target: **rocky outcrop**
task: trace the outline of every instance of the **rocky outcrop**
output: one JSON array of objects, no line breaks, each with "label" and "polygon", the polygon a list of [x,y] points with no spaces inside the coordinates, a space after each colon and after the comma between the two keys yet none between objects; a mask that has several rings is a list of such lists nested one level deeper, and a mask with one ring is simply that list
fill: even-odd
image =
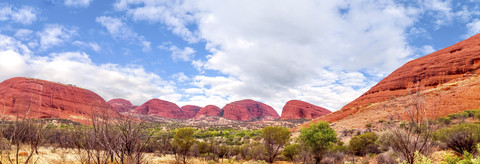
[{"label": "rocky outcrop", "polygon": [[135,109],[136,112],[140,114],[147,115],[154,115],[162,117],[168,119],[186,119],[187,117],[185,116],[177,105],[171,102],[163,100],[157,99],[156,98],[148,101],[143,104]]},{"label": "rocky outcrop", "polygon": [[222,108],[224,112],[223,117],[228,119],[240,121],[266,120],[271,120],[280,118],[280,117],[276,111],[271,107],[263,103],[248,99],[247,100],[243,100],[234,102],[228,104]]},{"label": "rocky outcrop", "polygon": [[303,101],[297,100],[291,100],[287,102],[283,108],[281,116],[281,119],[313,119],[330,113],[332,112],[326,109]]},{"label": "rocky outcrop", "polygon": [[212,105],[208,105],[200,109],[200,111],[196,114],[195,118],[198,119],[204,116],[214,116],[221,117],[223,114],[223,110],[216,106]]},{"label": "rocky outcrop", "polygon": [[187,119],[194,118],[201,108],[201,107],[193,105],[184,105],[186,106],[182,106],[180,109]]},{"label": "rocky outcrop", "polygon": [[2,108],[0,112],[5,115],[24,117],[29,118],[57,118],[68,119],[84,123],[89,121],[91,114],[95,114],[108,113],[110,106],[105,100],[94,92],[71,85],[67,85],[48,81],[30,78],[16,77],[3,81],[0,85],[0,103]]},{"label": "rocky outcrop", "polygon": [[129,101],[124,99],[118,98],[117,99],[113,99],[107,102],[112,106],[113,110],[114,110],[118,112],[127,112],[138,107],[139,106],[134,105]]},{"label": "rocky outcrop", "polygon": [[[410,61],[390,74],[369,90],[359,97],[338,111],[318,119],[319,120],[325,120],[333,122],[349,117],[355,117],[355,115],[367,111],[364,109],[377,109],[376,113],[380,113],[383,111],[394,111],[393,106],[392,108],[382,107],[373,107],[379,104],[383,104],[390,107],[392,103],[385,104],[380,102],[385,102],[400,99],[413,93],[421,93],[434,91],[444,87],[443,84],[448,83],[450,91],[458,88],[456,82],[463,81],[469,78],[478,78],[478,73],[480,73],[480,35],[478,34],[470,38],[438,51],[420,58]],[[424,102],[424,104],[430,103],[434,105],[426,111],[434,111],[433,106],[437,107],[442,106],[442,108],[435,112],[427,112],[427,115],[434,113],[438,116],[445,115],[452,112],[456,112],[472,108],[472,106],[464,106],[470,102],[462,103],[462,99],[469,100],[480,99],[480,97],[472,98],[472,95],[457,97],[463,93],[450,94],[455,97],[456,102],[449,102],[455,98],[451,97],[446,97],[446,92],[439,92],[434,95],[428,95],[437,99],[442,98],[436,102]],[[403,115],[402,110],[398,110],[398,115]],[[468,88],[475,89],[473,85]],[[408,102],[397,102],[400,103],[410,103]],[[396,106],[403,106],[401,104]]]}]

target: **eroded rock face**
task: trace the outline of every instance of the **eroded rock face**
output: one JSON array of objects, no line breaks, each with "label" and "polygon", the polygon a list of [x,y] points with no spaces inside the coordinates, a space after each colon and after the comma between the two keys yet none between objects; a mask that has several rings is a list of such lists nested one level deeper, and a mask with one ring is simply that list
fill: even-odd
[{"label": "eroded rock face", "polygon": [[118,98],[117,99],[113,99],[107,102],[112,106],[112,107],[115,111],[120,112],[126,112],[130,110],[134,109],[139,106],[134,105],[129,101],[124,99]]},{"label": "eroded rock face", "polygon": [[[480,35],[478,34],[470,38],[438,51],[420,58],[411,61],[405,64],[386,77],[373,87],[355,100],[343,107],[341,110],[320,118],[321,120],[336,121],[348,116],[356,113],[365,108],[371,104],[401,97],[409,94],[434,88],[442,84],[471,76],[475,76],[479,73],[480,63]],[[446,96],[441,99],[448,99]],[[457,108],[455,105],[451,108]]]},{"label": "eroded rock face", "polygon": [[200,109],[200,111],[196,114],[195,118],[197,118],[197,119],[203,116],[216,116],[221,117],[223,113],[223,110],[216,106],[212,105],[208,105]]},{"label": "eroded rock face", "polygon": [[201,107],[193,105],[184,105],[186,106],[182,106],[180,109],[187,119],[194,118],[198,112],[201,108]]},{"label": "eroded rock face", "polygon": [[264,120],[271,120],[280,118],[280,117],[276,111],[271,107],[263,103],[248,99],[247,100],[243,100],[230,103],[223,107],[224,112],[223,117],[228,119],[240,121]]},{"label": "eroded rock face", "polygon": [[96,114],[109,112],[110,106],[102,97],[91,91],[70,85],[68,85],[31,78],[16,77],[3,81],[0,85],[0,104],[2,114],[16,116],[18,112],[19,117],[36,118],[57,118],[68,119],[84,123],[90,121],[90,115],[94,113]]},{"label": "eroded rock face", "polygon": [[176,104],[168,101],[157,99],[151,99],[135,109],[136,112],[140,114],[149,115],[155,115],[168,119],[185,119],[187,118]]},{"label": "eroded rock face", "polygon": [[313,119],[330,113],[332,112],[326,109],[303,101],[297,100],[291,100],[287,102],[283,108],[281,116],[281,119],[303,119],[301,118],[308,119]]}]

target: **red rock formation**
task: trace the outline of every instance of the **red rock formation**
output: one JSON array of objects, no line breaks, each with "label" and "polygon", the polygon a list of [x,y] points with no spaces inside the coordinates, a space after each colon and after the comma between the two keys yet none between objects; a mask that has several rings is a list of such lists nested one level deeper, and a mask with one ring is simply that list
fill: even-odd
[{"label": "red rock formation", "polygon": [[197,118],[197,119],[203,116],[216,116],[221,117],[222,115],[222,109],[219,108],[219,107],[212,105],[208,105],[200,109],[200,111],[196,114],[195,118]]},{"label": "red rock formation", "polygon": [[195,117],[197,113],[198,113],[201,108],[201,107],[193,105],[184,105],[186,106],[182,106],[180,109],[187,119],[189,119]]},{"label": "red rock formation", "polygon": [[[362,110],[369,106],[379,102],[385,101],[420,91],[423,91],[434,88],[445,83],[460,80],[465,77],[476,76],[480,71],[480,33],[470,38],[438,51],[420,58],[411,61],[405,64],[386,77],[373,87],[355,100],[345,106],[340,110],[324,117],[320,117],[319,120],[337,121]],[[463,107],[455,106],[450,106],[458,111],[465,110]],[[450,99],[447,97],[442,97],[443,100]]]},{"label": "red rock formation", "polygon": [[110,105],[105,100],[95,93],[88,90],[69,85],[62,84],[38,79],[17,77],[3,81],[0,85],[0,101],[1,107],[0,111],[2,114],[16,116],[18,112],[19,117],[36,118],[56,118],[69,119],[84,123],[90,121],[90,115],[93,113],[97,114],[108,112]]},{"label": "red rock formation", "polygon": [[316,106],[311,104],[303,101],[295,100],[291,100],[287,102],[283,108],[281,116],[281,119],[302,119],[300,118],[309,119],[313,119],[330,113],[332,112],[326,109],[318,106]]},{"label": "red rock formation", "polygon": [[243,100],[230,103],[223,107],[224,112],[223,117],[228,119],[240,121],[264,120],[271,120],[280,118],[277,112],[271,107],[263,103],[248,99],[247,100]]},{"label": "red rock formation", "polygon": [[126,112],[132,109],[134,109],[139,106],[134,105],[129,101],[124,99],[118,98],[117,99],[113,99],[107,102],[112,106],[112,107],[115,111],[120,112]]},{"label": "red rock formation", "polygon": [[137,113],[147,115],[155,115],[168,119],[186,119],[187,117],[185,116],[177,105],[171,102],[163,100],[157,99],[156,98],[148,101],[143,104],[135,109]]}]

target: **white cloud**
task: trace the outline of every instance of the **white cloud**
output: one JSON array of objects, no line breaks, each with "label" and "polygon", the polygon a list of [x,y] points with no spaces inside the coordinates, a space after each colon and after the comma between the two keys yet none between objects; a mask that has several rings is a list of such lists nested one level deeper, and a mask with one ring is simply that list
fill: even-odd
[{"label": "white cloud", "polygon": [[474,19],[474,20],[466,25],[467,27],[467,32],[464,36],[464,38],[468,38],[476,34],[480,33],[480,20],[478,19]]},{"label": "white cloud", "polygon": [[5,21],[12,20],[13,22],[20,23],[26,25],[32,24],[36,19],[37,19],[36,14],[37,13],[35,9],[31,7],[24,6],[20,8],[16,8],[9,5],[1,4],[0,5],[0,21]]},{"label": "white cloud", "polygon": [[177,5],[182,5],[184,4],[173,1],[137,0],[120,0],[115,3],[115,9],[122,11],[126,11],[129,16],[136,20],[146,21],[153,22],[160,22],[168,26],[168,29],[172,31],[175,34],[180,36],[184,39],[190,43],[195,43],[199,41],[198,33],[187,28],[187,24],[193,23],[194,17],[186,11],[185,12],[184,7],[180,7]]},{"label": "white cloud", "polygon": [[23,45],[14,39],[10,37],[0,34],[0,68],[3,72],[0,76],[0,81],[17,76],[37,78],[68,84],[73,84],[90,90],[95,92],[107,100],[119,97],[129,99],[135,104],[141,104],[150,99],[156,97],[176,102],[182,97],[174,91],[177,89],[169,82],[164,80],[156,74],[146,72],[141,66],[132,65],[126,66],[122,66],[108,63],[104,64],[97,64],[93,63],[87,54],[80,52],[53,53],[44,57],[29,55],[30,51]]},{"label": "white cloud", "polygon": [[42,31],[38,32],[37,33],[37,34],[40,38],[40,46],[42,50],[44,50],[52,47],[61,45],[66,42],[70,40],[75,36],[77,35],[77,28],[75,27],[71,27],[71,28],[56,24],[47,24]]},{"label": "white cloud", "polygon": [[427,10],[434,12],[432,15],[436,18],[435,23],[438,25],[444,25],[451,22],[452,21],[455,14],[452,10],[451,5],[451,1],[449,0],[444,0],[446,1],[440,0],[427,0],[423,1],[423,7]]},{"label": "white cloud", "polygon": [[64,3],[66,6],[73,7],[88,7],[93,0],[65,0]]},{"label": "white cloud", "polygon": [[96,18],[96,22],[99,23],[106,28],[109,33],[113,37],[117,39],[129,40],[134,41],[140,43],[140,44],[143,48],[142,50],[146,52],[151,50],[150,46],[151,42],[145,40],[144,36],[140,36],[136,33],[129,27],[121,19],[107,16],[101,16]]},{"label": "white cloud", "polygon": [[92,50],[98,53],[99,52],[103,49],[96,43],[94,42],[87,42],[89,43],[80,41],[76,40],[78,41],[74,41],[72,44],[82,48],[87,48]]},{"label": "white cloud", "polygon": [[24,29],[20,29],[13,35],[17,38],[23,40],[29,40],[27,39],[31,38],[31,34],[34,32],[32,30]]},{"label": "white cloud", "polygon": [[171,56],[174,61],[186,61],[184,62],[190,61],[192,60],[195,54],[195,50],[193,48],[187,47],[186,47],[182,50],[175,46],[171,46],[169,49],[171,52]]},{"label": "white cloud", "polygon": [[436,51],[431,45],[427,45],[423,46],[420,50],[422,52],[422,56],[430,54]]},{"label": "white cloud", "polygon": [[205,63],[203,61],[199,60],[193,60],[191,63],[192,66],[199,72],[203,74],[204,73],[205,73],[204,69]]},{"label": "white cloud", "polygon": [[[389,73],[410,59],[415,54],[415,48],[409,46],[406,40],[407,30],[413,26],[420,14],[420,10],[414,6],[410,6],[390,0],[328,1],[277,1],[273,0],[261,1],[227,1],[217,0],[207,1],[189,0],[173,3],[144,0],[120,0],[114,5],[118,11],[126,11],[126,15],[134,19],[162,23],[169,27],[176,34],[191,43],[191,38],[206,41],[206,48],[211,54],[204,59],[192,61],[192,65],[200,71],[209,70],[217,71],[226,76],[214,76],[200,75],[193,78],[195,88],[201,88],[204,94],[189,98],[188,101],[211,103],[226,102],[246,98],[259,100],[271,105],[280,113],[281,108],[288,99],[301,99],[336,111],[348,102],[359,96],[377,80]],[[185,28],[192,25],[198,27],[194,30]]]},{"label": "white cloud", "polygon": [[182,72],[174,74],[171,76],[171,77],[175,79],[176,79],[176,81],[181,83],[183,82],[187,82],[185,81],[191,80]]}]

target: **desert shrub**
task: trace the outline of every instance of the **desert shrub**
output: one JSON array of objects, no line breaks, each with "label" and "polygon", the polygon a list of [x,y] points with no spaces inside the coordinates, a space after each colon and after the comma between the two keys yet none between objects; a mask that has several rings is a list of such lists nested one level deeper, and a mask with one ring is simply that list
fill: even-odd
[{"label": "desert shrub", "polygon": [[339,152],[346,153],[348,151],[348,147],[344,145],[345,144],[341,141],[338,141],[334,146],[330,147],[329,152]]},{"label": "desert shrub", "polygon": [[370,131],[372,127],[372,124],[370,123],[368,123],[364,126],[366,127],[368,131]]},{"label": "desert shrub", "polygon": [[448,127],[443,128],[439,130],[435,133],[435,138],[440,141],[446,144],[447,147],[451,149],[460,154],[462,154],[465,152],[474,153],[476,144],[480,141],[480,126],[475,124],[461,123],[463,124],[459,124]]},{"label": "desert shrub", "polygon": [[388,147],[390,148],[407,162],[411,164],[414,163],[416,155],[415,152],[419,152],[420,154],[424,154],[428,152],[432,146],[431,139],[432,132],[428,129],[424,131],[419,132],[415,131],[412,127],[405,129],[399,128],[395,128],[384,134],[382,144],[384,144],[380,147]]},{"label": "desert shrub", "polygon": [[379,138],[377,134],[373,132],[370,132],[363,134],[352,137],[349,143],[349,149],[356,155],[364,156],[365,155],[369,153],[379,153],[378,145],[376,143],[377,139]]},{"label": "desert shrub", "polygon": [[447,116],[443,117],[439,117],[438,120],[439,123],[447,125],[451,123],[451,118]]},{"label": "desert shrub", "polygon": [[447,117],[450,117],[452,119],[464,119],[469,117],[469,114],[465,112],[458,112],[460,113],[455,113],[447,115]]},{"label": "desert shrub", "polygon": [[443,164],[480,164],[480,157],[474,158],[474,157],[471,153],[465,152],[464,153],[461,158],[453,154],[445,154]]},{"label": "desert shrub", "polygon": [[348,147],[344,145],[345,144],[341,141],[339,141],[333,146],[331,146],[325,156],[325,159],[321,162],[324,163],[343,163],[344,158],[346,154],[348,151]]},{"label": "desert shrub", "polygon": [[394,164],[399,163],[396,160],[397,158],[393,152],[389,151],[390,152],[385,152],[381,154],[379,154],[376,158],[377,163],[382,164]]},{"label": "desert shrub", "polygon": [[448,154],[448,153],[444,155],[444,161],[441,163],[446,164],[457,164],[461,159],[457,156],[453,154]]},{"label": "desert shrub", "polygon": [[480,110],[467,110],[463,112],[466,113],[467,116],[470,117],[474,117],[478,114],[480,114]]},{"label": "desert shrub", "polygon": [[291,144],[286,146],[285,145],[284,151],[283,149],[282,155],[290,161],[293,161],[295,158],[299,153],[300,145],[298,144]]},{"label": "desert shrub", "polygon": [[253,143],[252,143],[250,151],[251,151],[252,160],[253,159],[258,160],[263,160],[267,158],[268,157],[268,153],[266,149],[261,143],[255,142]]},{"label": "desert shrub", "polygon": [[199,142],[196,144],[199,152],[201,154],[205,154],[212,151],[211,150],[211,149],[209,144],[205,142],[201,141],[203,142]]}]

